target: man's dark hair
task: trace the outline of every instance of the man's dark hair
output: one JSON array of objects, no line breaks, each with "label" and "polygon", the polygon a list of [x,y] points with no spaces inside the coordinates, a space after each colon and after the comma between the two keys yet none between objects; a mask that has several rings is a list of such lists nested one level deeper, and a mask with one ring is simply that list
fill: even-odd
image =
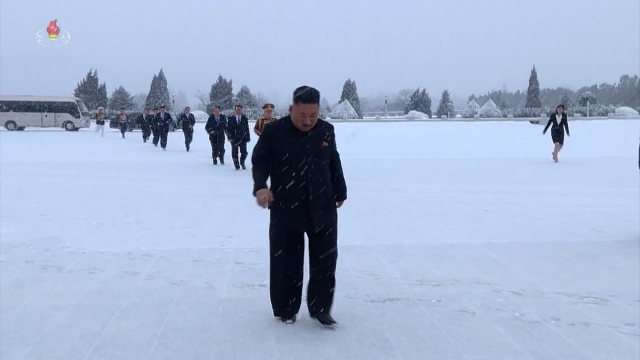
[{"label": "man's dark hair", "polygon": [[122,111],[125,110],[125,109],[126,108],[122,107],[118,110]]},{"label": "man's dark hair", "polygon": [[301,86],[294,91],[293,96],[293,103],[298,106],[300,103],[305,104],[318,104],[319,106],[320,100],[320,92],[316,89],[312,87],[308,86]]},{"label": "man's dark hair", "polygon": [[158,111],[158,108],[157,107],[152,110],[157,111]]},{"label": "man's dark hair", "polygon": [[163,105],[159,108],[161,109],[165,108],[166,109],[164,105]]},{"label": "man's dark hair", "polygon": [[184,110],[189,109],[191,108],[188,106],[184,108],[186,109]]},{"label": "man's dark hair", "polygon": [[235,108],[241,108],[242,109],[243,108],[242,105],[238,104],[239,105],[235,105]]},{"label": "man's dark hair", "polygon": [[215,108],[213,109],[217,109],[221,110],[221,107],[217,105],[213,107]]},{"label": "man's dark hair", "polygon": [[561,104],[557,106],[556,110],[559,110],[557,109],[562,108],[564,112],[565,108],[563,104]]}]

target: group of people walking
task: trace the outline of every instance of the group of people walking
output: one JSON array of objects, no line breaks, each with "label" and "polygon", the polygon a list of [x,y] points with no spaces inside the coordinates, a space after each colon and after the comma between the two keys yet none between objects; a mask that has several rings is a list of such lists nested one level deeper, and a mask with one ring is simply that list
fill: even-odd
[{"label": "group of people walking", "polygon": [[[246,170],[246,160],[248,156],[247,143],[251,141],[248,117],[242,114],[243,109],[242,105],[235,105],[234,114],[228,118],[222,114],[220,106],[215,106],[205,126],[212,149],[213,165],[225,164],[225,143],[227,139],[231,144],[231,154],[235,169],[241,169]],[[160,145],[161,149],[166,150],[170,130],[173,119],[170,113],[166,112],[165,106],[161,106],[159,110],[155,107],[152,114],[150,108],[146,107],[136,120],[142,131],[142,137],[145,144],[152,136],[152,142],[154,146]],[[186,151],[189,152],[194,133],[195,117],[191,112],[190,107],[186,107],[178,119],[183,131]],[[267,103],[262,108],[264,113],[262,117],[257,120],[253,131],[259,137],[264,126],[275,120],[273,116],[274,104]],[[121,108],[117,117],[123,140],[128,129],[129,117],[126,113],[124,108]],[[104,128],[106,117],[103,107],[99,107],[96,116],[96,132],[101,132],[101,136],[104,136]]]}]

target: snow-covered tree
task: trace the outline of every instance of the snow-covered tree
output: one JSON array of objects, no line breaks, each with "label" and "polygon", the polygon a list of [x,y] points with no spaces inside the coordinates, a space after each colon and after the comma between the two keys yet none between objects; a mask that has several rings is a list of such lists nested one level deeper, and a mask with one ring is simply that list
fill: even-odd
[{"label": "snow-covered tree", "polygon": [[479,113],[481,107],[479,105],[474,99],[471,99],[467,104],[465,108],[462,113],[462,117],[465,118],[472,118]]},{"label": "snow-covered tree", "polygon": [[91,69],[90,70],[84,79],[80,82],[79,82],[74,90],[74,96],[81,99],[89,109],[94,110],[101,106],[106,108],[108,104],[108,98],[105,83],[99,84],[98,71]]},{"label": "snow-covered tree", "polygon": [[204,93],[200,90],[199,89],[195,95],[198,100],[198,103],[196,107],[197,108],[196,110],[204,111],[208,113],[211,113],[212,109],[211,108],[209,95]]},{"label": "snow-covered tree", "polygon": [[146,106],[152,108],[160,108],[161,106],[165,106],[167,111],[170,111],[172,106],[167,80],[162,69],[161,69],[159,73],[153,77],[148,95],[146,101]]},{"label": "snow-covered tree", "polygon": [[569,93],[567,92],[565,92],[562,97],[561,100],[561,104],[563,104],[567,109],[573,107],[574,105],[574,103]]},{"label": "snow-covered tree", "polygon": [[588,102],[590,106],[596,104],[597,100],[594,94],[590,92],[586,92],[582,94],[581,94],[579,98],[579,105],[584,107],[585,105],[586,107]]},{"label": "snow-covered tree", "polygon": [[332,109],[329,103],[326,99],[327,98],[322,97],[320,103],[321,110],[329,114],[332,112]]},{"label": "snow-covered tree", "polygon": [[411,96],[404,109],[404,113],[407,114],[412,110],[418,111],[427,114],[430,118],[432,117],[431,104],[431,100],[428,93],[427,94],[426,89],[423,89],[417,88]]},{"label": "snow-covered tree", "polygon": [[220,106],[224,110],[228,110],[233,109],[234,105],[233,103],[234,99],[233,91],[232,80],[228,80],[220,75],[217,80],[212,86],[209,97],[211,106]]},{"label": "snow-covered tree", "polygon": [[534,66],[531,72],[526,98],[526,102],[525,107],[530,108],[541,108],[540,93],[540,87],[535,66]]},{"label": "snow-covered tree", "polygon": [[132,99],[133,101],[133,106],[132,110],[138,112],[142,112],[144,108],[145,107],[147,94],[143,93],[139,93],[135,95],[134,95]]},{"label": "snow-covered tree", "polygon": [[129,92],[122,86],[116,88],[109,99],[108,106],[109,110],[113,111],[117,111],[121,108],[128,110],[133,110],[134,106],[133,98]]},{"label": "snow-covered tree", "polygon": [[441,115],[446,115],[448,117],[455,116],[454,113],[454,108],[453,103],[451,99],[450,94],[448,90],[444,90],[442,94],[436,114],[439,117],[443,116]]},{"label": "snow-covered tree", "polygon": [[363,116],[360,105],[360,100],[357,91],[357,87],[355,81],[348,79],[343,86],[340,102],[347,100],[349,100],[350,104],[356,111],[358,115],[357,118],[362,118]]},{"label": "snow-covered tree", "polygon": [[482,118],[502,118],[503,116],[501,111],[493,101],[493,100],[489,99],[480,109],[479,112],[479,116]]},{"label": "snow-covered tree", "polygon": [[258,107],[255,97],[251,92],[247,85],[243,85],[237,94],[236,94],[234,107],[237,103],[241,105],[245,108],[254,108]]},{"label": "snow-covered tree", "polygon": [[349,100],[345,100],[339,103],[336,107],[331,115],[331,118],[338,119],[357,119],[358,115],[356,111],[350,103]]}]

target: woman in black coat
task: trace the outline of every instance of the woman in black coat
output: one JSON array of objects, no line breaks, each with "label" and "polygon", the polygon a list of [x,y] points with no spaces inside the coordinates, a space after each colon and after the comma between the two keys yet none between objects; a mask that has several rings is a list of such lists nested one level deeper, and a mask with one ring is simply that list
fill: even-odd
[{"label": "woman in black coat", "polygon": [[551,115],[549,120],[543,132],[543,136],[551,125],[551,134],[552,140],[554,144],[553,159],[556,162],[558,162],[558,155],[563,146],[564,142],[565,129],[567,136],[571,136],[570,135],[566,113],[565,115],[564,111],[564,105],[559,105],[556,109],[556,113]]}]

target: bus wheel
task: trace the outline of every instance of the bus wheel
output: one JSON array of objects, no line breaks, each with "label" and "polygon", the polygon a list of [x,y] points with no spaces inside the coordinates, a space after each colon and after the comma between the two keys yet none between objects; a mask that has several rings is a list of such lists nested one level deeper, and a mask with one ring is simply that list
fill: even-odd
[{"label": "bus wheel", "polygon": [[63,124],[64,129],[68,131],[74,131],[76,128],[73,122],[69,121],[68,121]]},{"label": "bus wheel", "polygon": [[11,121],[7,121],[4,125],[5,129],[6,129],[9,131],[15,131],[18,129],[17,124],[13,121],[9,120]]}]

